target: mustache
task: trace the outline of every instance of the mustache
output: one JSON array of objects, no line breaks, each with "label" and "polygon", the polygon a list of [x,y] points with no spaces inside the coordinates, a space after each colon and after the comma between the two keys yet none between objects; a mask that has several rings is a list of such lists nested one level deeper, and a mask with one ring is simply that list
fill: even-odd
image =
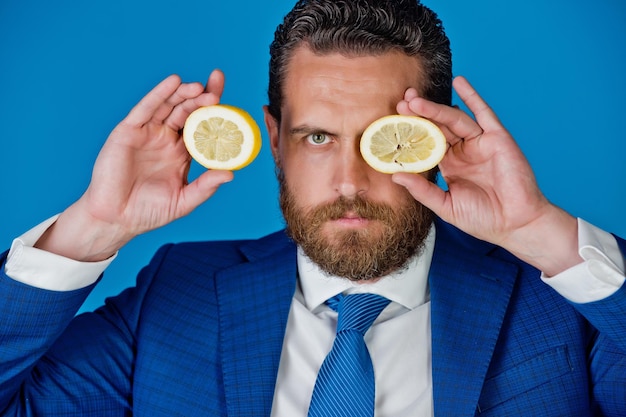
[{"label": "mustache", "polygon": [[310,214],[314,222],[321,222],[329,220],[336,220],[342,218],[349,212],[353,213],[362,218],[369,220],[375,220],[386,221],[394,212],[392,207],[385,204],[373,202],[362,197],[358,196],[351,198],[342,196],[335,200],[335,201],[318,206],[312,210]]}]

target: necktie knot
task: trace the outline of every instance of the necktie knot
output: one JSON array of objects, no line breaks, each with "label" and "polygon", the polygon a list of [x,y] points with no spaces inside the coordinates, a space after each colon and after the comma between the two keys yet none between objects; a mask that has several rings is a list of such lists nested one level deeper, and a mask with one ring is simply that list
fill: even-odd
[{"label": "necktie knot", "polygon": [[385,307],[389,304],[390,300],[377,294],[363,293],[361,294],[354,294],[346,295],[340,294],[328,300],[326,303],[338,313],[337,333],[345,331],[355,330],[364,335]]}]

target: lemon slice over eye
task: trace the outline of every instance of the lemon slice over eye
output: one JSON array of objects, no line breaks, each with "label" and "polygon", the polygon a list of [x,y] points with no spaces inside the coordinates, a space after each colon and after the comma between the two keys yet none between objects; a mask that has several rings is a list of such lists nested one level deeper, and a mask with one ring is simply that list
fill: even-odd
[{"label": "lemon slice over eye", "polygon": [[432,169],[441,161],[447,150],[446,138],[440,129],[433,123],[426,119],[417,116],[391,115],[380,118],[367,127],[362,136],[360,144],[360,150],[363,157],[368,164],[376,170],[385,173],[405,172],[416,173],[422,172]]},{"label": "lemon slice over eye", "polygon": [[206,168],[224,170],[236,170],[245,167],[255,159],[261,149],[261,136],[259,127],[251,116],[242,109],[232,106],[220,104],[198,108],[188,116],[183,129],[183,140],[188,151],[195,160]]}]

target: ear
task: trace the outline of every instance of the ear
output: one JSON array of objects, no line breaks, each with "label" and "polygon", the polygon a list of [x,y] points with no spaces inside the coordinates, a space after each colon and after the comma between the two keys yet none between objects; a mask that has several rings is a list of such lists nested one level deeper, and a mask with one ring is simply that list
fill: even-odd
[{"label": "ear", "polygon": [[270,113],[267,105],[263,106],[264,120],[269,137],[271,151],[274,158],[276,164],[278,164],[279,158],[278,144],[279,140],[279,123]]}]

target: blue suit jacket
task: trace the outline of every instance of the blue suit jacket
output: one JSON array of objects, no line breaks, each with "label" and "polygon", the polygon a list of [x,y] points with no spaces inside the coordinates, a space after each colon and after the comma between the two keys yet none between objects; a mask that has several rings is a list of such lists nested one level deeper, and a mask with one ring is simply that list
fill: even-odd
[{"label": "blue suit jacket", "polygon": [[[91,288],[70,292],[57,292],[35,289],[16,282],[0,272],[0,415],[101,416],[109,415],[168,416],[269,416],[286,322],[296,282],[296,249],[282,231],[256,241],[189,243],[163,246],[139,276],[136,286],[111,299],[98,311],[71,319]],[[562,416],[595,415],[626,415],[626,289],[622,288],[608,299],[585,305],[571,305],[539,280],[538,272],[500,248],[474,239],[439,221],[430,278],[432,307],[433,383],[436,416],[511,415]],[[619,239],[622,253],[626,253],[626,243]]]}]

